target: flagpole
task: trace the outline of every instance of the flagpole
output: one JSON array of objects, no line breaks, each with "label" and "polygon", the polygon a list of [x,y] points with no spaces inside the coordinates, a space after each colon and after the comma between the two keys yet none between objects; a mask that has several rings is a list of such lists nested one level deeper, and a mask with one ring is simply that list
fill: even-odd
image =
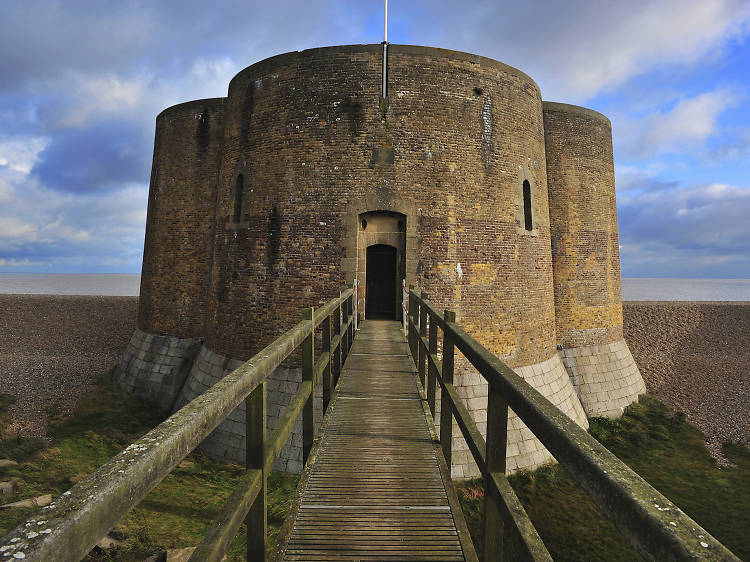
[{"label": "flagpole", "polygon": [[388,43],[387,42],[387,29],[388,7],[388,1],[384,0],[384,42]]},{"label": "flagpole", "polygon": [[387,36],[387,0],[384,0],[384,39],[382,45],[383,45],[382,78],[382,89],[381,93],[383,98],[387,98],[387,49],[388,45]]}]

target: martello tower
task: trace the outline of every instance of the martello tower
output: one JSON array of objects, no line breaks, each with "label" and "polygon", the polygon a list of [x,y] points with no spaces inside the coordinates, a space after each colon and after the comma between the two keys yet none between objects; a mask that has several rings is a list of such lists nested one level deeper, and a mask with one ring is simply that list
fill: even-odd
[{"label": "martello tower", "polygon": [[[166,109],[157,118],[142,277],[138,327],[117,371],[121,385],[150,399],[165,411],[176,410],[296,323],[301,309],[331,298],[332,291],[357,280],[359,309],[362,316],[399,318],[402,279],[427,292],[438,307],[454,309],[465,328],[582,426],[591,415],[616,416],[646,388],[623,338],[618,239],[610,122],[603,115],[581,107],[543,102],[537,84],[520,70],[480,56],[434,48],[388,45],[386,97],[382,97],[383,46],[356,45],[315,49],[276,56],[243,69],[229,84],[228,97],[190,102]],[[213,456],[244,459],[244,412],[240,408],[202,444]],[[509,420],[509,469],[536,466],[550,457],[516,417]],[[269,384],[269,429],[301,379],[293,362],[277,370]],[[486,426],[486,389],[467,367],[455,379],[481,430]],[[301,469],[299,436],[293,436],[276,467],[290,472]],[[474,475],[468,453],[454,452],[454,476]]]}]

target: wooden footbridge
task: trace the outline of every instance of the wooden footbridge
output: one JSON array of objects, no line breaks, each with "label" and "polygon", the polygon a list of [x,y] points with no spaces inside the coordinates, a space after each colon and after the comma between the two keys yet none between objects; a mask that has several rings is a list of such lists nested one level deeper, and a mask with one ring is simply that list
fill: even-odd
[{"label": "wooden footbridge", "polygon": [[370,320],[363,322],[344,366],[335,399],[331,404],[322,436],[301,485],[301,497],[288,541],[281,548],[283,560],[477,560],[434,430],[428,422],[418,388],[415,368],[398,322]]},{"label": "wooden footbridge", "polygon": [[[0,560],[76,561],[84,557],[101,538],[244,400],[246,411],[246,471],[190,560],[219,562],[242,525],[246,526],[248,560],[477,560],[449,475],[452,435],[455,420],[485,480],[484,560],[501,560],[504,529],[516,535],[523,559],[552,560],[504,475],[508,408],[512,409],[589,494],[645,559],[655,560],[738,560],[731,552],[608,451],[463,330],[450,310],[439,314],[424,296],[409,290],[406,340],[396,322],[365,321],[358,327],[352,288],[317,309],[306,309],[299,324],[0,540]],[[305,469],[289,516],[275,550],[266,546],[266,477],[300,416],[302,420]],[[302,351],[302,383],[272,433],[266,432],[265,379],[300,346]],[[458,350],[487,381],[489,390],[486,438],[481,435],[453,387],[454,353]],[[315,436],[314,388],[322,383],[324,415]],[[440,440],[433,424],[437,391],[441,395]]]}]

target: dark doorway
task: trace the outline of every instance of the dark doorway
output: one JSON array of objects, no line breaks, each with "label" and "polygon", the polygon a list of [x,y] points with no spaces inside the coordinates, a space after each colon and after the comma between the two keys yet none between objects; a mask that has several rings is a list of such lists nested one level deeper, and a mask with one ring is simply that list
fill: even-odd
[{"label": "dark doorway", "polygon": [[368,247],[366,251],[366,300],[365,304],[366,318],[371,319],[396,319],[397,305],[397,252],[396,248],[388,245],[379,244]]}]

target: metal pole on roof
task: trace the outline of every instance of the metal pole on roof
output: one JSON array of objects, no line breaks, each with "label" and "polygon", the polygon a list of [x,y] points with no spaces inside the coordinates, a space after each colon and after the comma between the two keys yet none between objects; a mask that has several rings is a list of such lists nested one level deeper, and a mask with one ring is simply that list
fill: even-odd
[{"label": "metal pole on roof", "polygon": [[387,42],[387,27],[388,5],[388,1],[384,0],[384,42],[388,43]]},{"label": "metal pole on roof", "polygon": [[384,0],[384,39],[382,45],[383,45],[382,78],[382,89],[381,93],[383,98],[387,98],[387,52],[388,48],[387,33],[387,0]]}]

